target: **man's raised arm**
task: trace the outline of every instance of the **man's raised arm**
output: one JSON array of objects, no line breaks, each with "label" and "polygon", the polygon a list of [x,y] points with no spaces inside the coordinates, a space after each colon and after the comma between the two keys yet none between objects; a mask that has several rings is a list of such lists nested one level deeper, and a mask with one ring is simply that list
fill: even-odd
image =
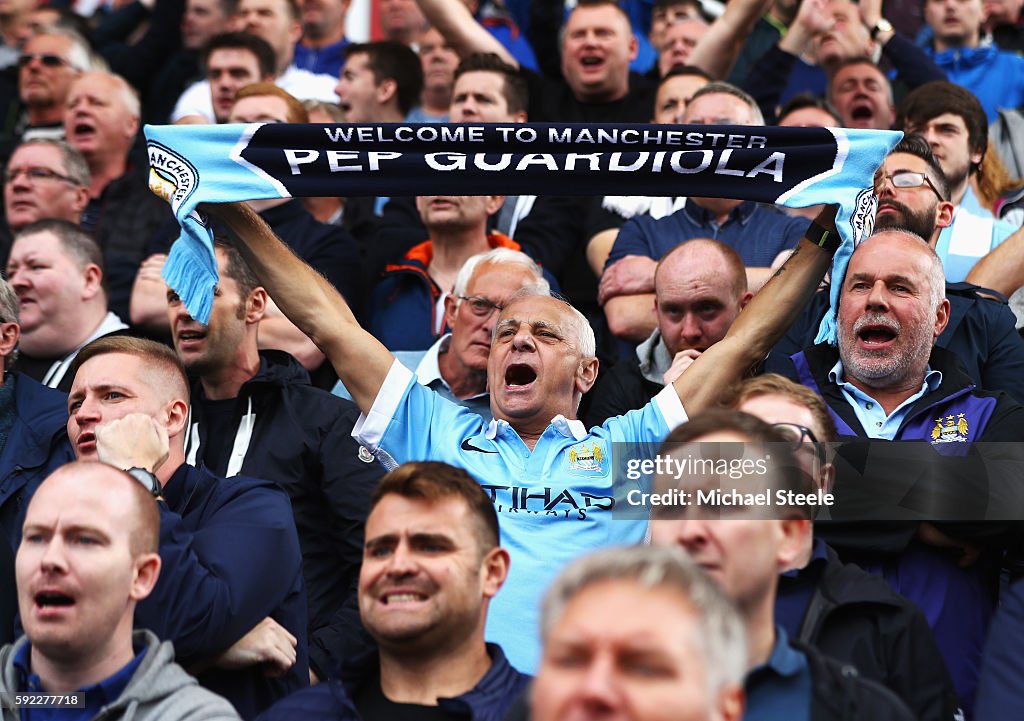
[{"label": "man's raised arm", "polygon": [[253,210],[241,203],[201,204],[200,210],[222,221],[239,237],[239,250],[258,278],[285,315],[324,352],[356,403],[364,413],[368,413],[395,359],[377,339],[361,327],[343,297],[327,280],[294,254]]},{"label": "man's raised arm", "polygon": [[[704,352],[673,384],[689,417],[715,405],[719,398],[764,358],[809,302],[831,262],[839,236],[835,224],[836,207],[829,205],[821,211],[787,261],[754,297],[739,315],[724,338]],[[820,244],[824,232],[829,234],[822,248]]]},{"label": "man's raised arm", "polygon": [[518,60],[476,20],[461,0],[417,0],[422,13],[429,23],[438,31],[461,58],[473,53],[495,53],[504,61],[518,68],[519,64]]}]

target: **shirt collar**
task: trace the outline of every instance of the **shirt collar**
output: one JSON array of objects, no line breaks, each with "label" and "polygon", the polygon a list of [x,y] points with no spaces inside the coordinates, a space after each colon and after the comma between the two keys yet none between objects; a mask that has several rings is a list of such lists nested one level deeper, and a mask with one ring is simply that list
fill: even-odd
[{"label": "shirt collar", "polygon": [[779,625],[775,626],[776,634],[776,640],[770,656],[767,661],[760,669],[769,669],[781,676],[794,676],[802,670],[804,662],[802,654],[790,646],[787,632]]},{"label": "shirt collar", "polygon": [[[452,333],[445,333],[423,355],[415,370],[418,381],[421,385],[436,389],[434,384],[439,383],[451,393],[452,389],[442,375],[439,366],[439,358],[440,354],[448,352],[450,346]],[[460,400],[466,401],[488,396],[486,389],[482,392]]]},{"label": "shirt collar", "polygon": [[[684,207],[684,211],[690,217],[692,221],[701,225],[709,225],[717,222],[715,214],[703,207],[699,205],[691,199],[688,199]],[[757,208],[757,203],[748,200],[743,202],[729,213],[727,222],[735,220],[742,225],[746,224],[750,217]]]},{"label": "shirt collar", "polygon": [[[942,375],[941,371],[931,369],[930,364],[926,369],[926,373],[921,388],[922,391],[934,392],[941,385]],[[833,367],[828,371],[828,380],[833,383],[841,387],[847,386],[851,388],[857,388],[843,378],[844,370],[843,365],[840,358]],[[867,394],[857,389],[861,393]]]},{"label": "shirt collar", "polygon": [[451,333],[446,333],[429,347],[419,362],[415,370],[418,381],[421,385],[430,386],[432,382],[439,381],[448,387],[441,374],[439,366],[439,354],[447,351],[451,341]]},{"label": "shirt collar", "polygon": [[[566,438],[570,438],[580,442],[589,436],[585,426],[582,421],[568,419],[560,414],[552,419],[548,426]],[[510,430],[515,431],[508,422],[503,420],[491,419],[485,432],[485,438],[492,440]]]}]

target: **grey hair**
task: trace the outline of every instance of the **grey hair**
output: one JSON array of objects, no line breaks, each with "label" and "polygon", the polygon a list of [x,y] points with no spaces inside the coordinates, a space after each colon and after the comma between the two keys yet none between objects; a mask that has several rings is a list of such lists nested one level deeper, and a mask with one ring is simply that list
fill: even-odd
[{"label": "grey hair", "polygon": [[757,102],[753,97],[738,87],[729,83],[721,81],[714,81],[703,86],[692,95],[689,101],[691,103],[698,98],[705,95],[714,94],[727,94],[738,98],[744,102],[750,108],[753,125],[764,125],[765,123],[763,115]]},{"label": "grey hair", "polygon": [[100,60],[101,65],[97,66],[96,62],[99,58],[93,53],[87,40],[79,33],[71,28],[58,25],[51,25],[42,29],[36,36],[45,35],[63,37],[71,41],[67,60],[71,67],[80,72],[85,72],[96,69],[107,69],[105,61]]},{"label": "grey hair", "polygon": [[[505,307],[522,298],[535,296],[548,297],[564,304],[570,311],[570,322],[582,360],[586,361],[596,357],[596,339],[594,331],[590,323],[584,315],[563,297],[549,290],[542,290],[535,286],[527,286],[515,292],[508,301]],[[495,324],[494,333],[498,332],[499,324]]]},{"label": "grey hair", "polygon": [[89,187],[91,183],[91,175],[87,162],[78,149],[63,140],[51,138],[34,138],[23,141],[15,148],[14,152],[23,147],[32,146],[47,146],[56,148],[61,153],[61,161],[66,175],[74,180],[76,184],[85,187]]},{"label": "grey hair", "polygon": [[[642,545],[602,550],[577,559],[564,568],[545,594],[541,610],[541,636],[546,644],[553,628],[563,616],[570,601],[590,586],[609,581],[628,581],[647,589],[673,591],[683,596],[696,614],[694,643],[702,659],[710,692],[714,694],[727,685],[740,685],[748,668],[747,645],[744,626],[734,604],[700,569],[680,548],[673,546],[648,546]],[[615,619],[604,619],[611,624]]]},{"label": "grey hair", "polygon": [[456,296],[464,296],[470,281],[478,266],[485,264],[512,264],[522,267],[532,274],[536,280],[533,285],[546,294],[550,294],[550,285],[543,275],[541,268],[534,260],[524,253],[507,248],[499,247],[470,257],[464,264],[456,277],[453,291]]}]

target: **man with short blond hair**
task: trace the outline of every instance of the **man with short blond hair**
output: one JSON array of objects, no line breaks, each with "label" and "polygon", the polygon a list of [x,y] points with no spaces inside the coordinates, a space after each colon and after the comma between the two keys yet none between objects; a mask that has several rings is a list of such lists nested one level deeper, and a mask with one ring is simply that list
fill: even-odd
[{"label": "man with short blond hair", "polygon": [[[106,336],[81,349],[72,366],[74,381],[68,400],[68,436],[79,460],[99,459],[120,469],[129,469],[149,491],[160,514],[160,553],[163,571],[152,593],[135,610],[136,623],[173,642],[178,656],[185,665],[203,664],[197,678],[203,686],[229,699],[243,718],[250,719],[280,698],[308,684],[306,644],[306,607],[299,546],[289,499],[276,484],[246,476],[218,477],[206,469],[184,463],[190,393],[186,373],[173,350],[156,342],[125,336]],[[267,569],[273,569],[273,579],[266,578]]]}]

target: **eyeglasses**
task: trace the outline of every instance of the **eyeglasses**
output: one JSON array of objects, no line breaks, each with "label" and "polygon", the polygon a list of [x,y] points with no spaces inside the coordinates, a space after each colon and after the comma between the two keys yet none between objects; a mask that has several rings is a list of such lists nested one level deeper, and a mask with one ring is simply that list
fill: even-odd
[{"label": "eyeglasses", "polygon": [[808,440],[812,443],[817,443],[818,441],[812,430],[804,426],[792,423],[778,423],[772,424],[772,428],[779,432],[787,441],[792,444],[794,450],[802,443]]},{"label": "eyeglasses", "polygon": [[469,306],[472,313],[477,316],[483,318],[489,317],[493,312],[503,310],[505,306],[501,305],[483,297],[472,296],[474,297],[457,296],[461,301],[465,301]]},{"label": "eyeglasses", "polygon": [[23,174],[29,180],[33,182],[52,180],[61,180],[76,185],[82,185],[79,181],[73,178],[42,167],[12,168],[8,167],[4,175],[4,179],[7,184],[13,181],[19,176]]},{"label": "eyeglasses", "polygon": [[894,188],[915,188],[927,184],[937,196],[939,200],[944,200],[939,191],[926,174],[913,171],[898,171],[888,175],[882,175],[879,179],[877,187],[880,191],[886,180],[890,180]]},{"label": "eyeglasses", "polygon": [[35,60],[39,60],[44,67],[51,68],[57,68],[66,65],[71,67],[71,62],[61,56],[50,54],[22,54],[18,59],[18,64],[19,68],[23,68],[27,66]]},{"label": "eyeglasses", "polygon": [[778,432],[785,440],[790,445],[790,449],[795,452],[801,448],[805,441],[809,441],[813,446],[814,451],[819,460],[824,460],[824,452],[812,430],[802,425],[791,423],[774,423],[771,427]]}]

